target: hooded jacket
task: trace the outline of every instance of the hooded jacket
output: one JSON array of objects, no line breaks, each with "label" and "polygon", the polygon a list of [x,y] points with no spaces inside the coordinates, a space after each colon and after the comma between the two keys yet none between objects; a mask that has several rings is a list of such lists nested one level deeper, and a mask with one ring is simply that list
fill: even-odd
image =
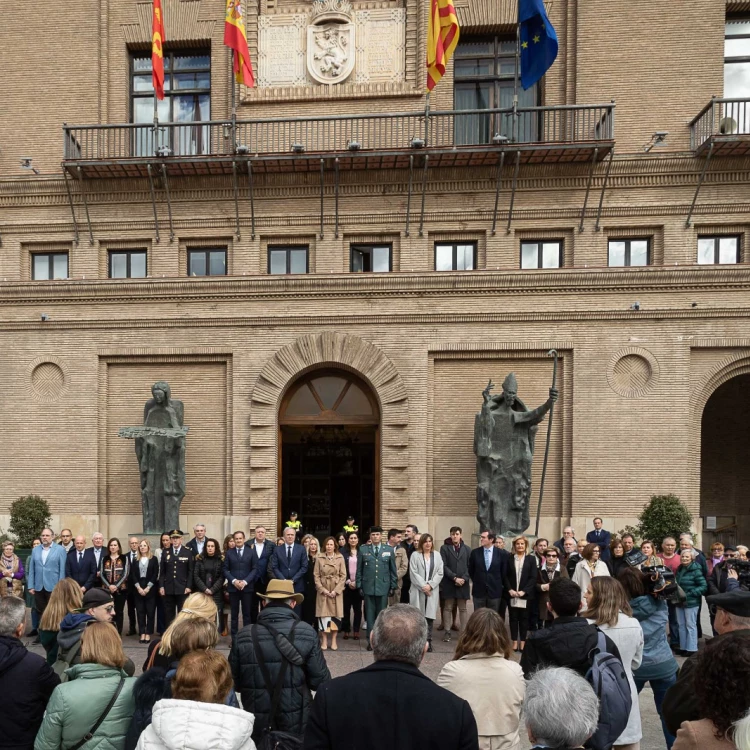
[{"label": "hooded jacket", "polygon": [[185,700],[164,699],[155,704],[151,723],[142,733],[137,745],[137,750],[255,750],[255,744],[251,737],[254,721],[253,715],[240,709],[225,705],[211,704]]},{"label": "hooded jacket", "polygon": [[[69,613],[62,620],[57,638],[58,644],[58,660],[67,661],[71,667],[80,663],[80,649],[79,644],[83,632],[89,623],[96,622],[96,618],[86,613]],[[135,664],[128,658],[122,670],[131,678],[135,673]]]},{"label": "hooded jacket", "polygon": [[128,677],[122,670],[97,664],[88,663],[75,665],[68,670],[68,681],[58,686],[52,695],[34,745],[34,750],[66,750],[74,746],[90,731],[109,703],[122,677],[126,679],[115,703],[94,735],[86,744],[86,750],[123,750],[125,737],[134,706],[132,693],[135,679]]},{"label": "hooded jacket", "polygon": [[668,609],[667,602],[656,598],[650,595],[643,595],[630,600],[630,605],[634,616],[639,622],[644,635],[644,645],[641,666],[633,672],[634,678],[641,680],[662,679],[675,675],[678,669],[678,665],[675,659],[668,642],[666,632],[668,617]]},{"label": "hooded jacket", "polygon": [[4,696],[2,709],[3,719],[1,727],[2,738],[1,743],[3,750],[31,750],[51,694],[60,681],[58,677],[42,657],[28,651],[19,638],[0,636],[0,693]]}]

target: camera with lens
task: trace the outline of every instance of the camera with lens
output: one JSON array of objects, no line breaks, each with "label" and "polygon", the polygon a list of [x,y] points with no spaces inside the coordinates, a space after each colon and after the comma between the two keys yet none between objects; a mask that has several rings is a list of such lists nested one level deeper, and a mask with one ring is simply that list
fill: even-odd
[{"label": "camera with lens", "polygon": [[656,565],[652,566],[642,566],[641,571],[648,576],[646,582],[649,592],[659,599],[666,600],[671,598],[677,591],[677,585],[674,574],[671,569],[663,565]]},{"label": "camera with lens", "polygon": [[750,561],[735,559],[726,559],[726,566],[728,570],[732,569],[736,571],[738,576],[738,580],[741,586],[745,588],[750,588]]},{"label": "camera with lens", "polygon": [[628,564],[633,567],[637,567],[647,560],[647,556],[638,548],[635,548],[625,555],[625,558]]}]

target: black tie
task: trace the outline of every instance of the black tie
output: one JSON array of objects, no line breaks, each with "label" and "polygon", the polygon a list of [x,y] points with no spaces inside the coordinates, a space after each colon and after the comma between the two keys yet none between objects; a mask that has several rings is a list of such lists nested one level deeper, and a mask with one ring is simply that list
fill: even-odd
[{"label": "black tie", "polygon": [[291,564],[292,554],[292,550],[291,546],[287,546],[287,558],[289,566]]},{"label": "black tie", "polygon": [[78,558],[79,565],[82,561],[82,555],[83,553],[79,551]]}]

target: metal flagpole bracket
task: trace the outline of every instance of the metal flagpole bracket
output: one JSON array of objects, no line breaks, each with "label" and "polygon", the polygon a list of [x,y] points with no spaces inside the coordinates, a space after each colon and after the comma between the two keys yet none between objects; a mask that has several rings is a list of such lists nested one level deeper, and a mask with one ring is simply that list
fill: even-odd
[{"label": "metal flagpole bracket", "polygon": [[319,238],[324,240],[324,165],[324,160],[322,157],[320,160],[320,223]]},{"label": "metal flagpole bracket", "polygon": [[334,237],[339,238],[339,159],[337,156],[334,161],[335,173],[335,222]]},{"label": "metal flagpole bracket", "polygon": [[423,233],[425,206],[426,189],[427,175],[429,159],[429,155],[425,154],[424,159],[422,186],[421,206],[419,230],[419,236],[422,237]]},{"label": "metal flagpole bracket", "polygon": [[595,231],[597,232],[601,230],[600,223],[604,196],[607,185],[614,156],[614,147],[612,147],[606,169],[597,211],[597,217],[595,225]]},{"label": "metal flagpole bracket", "polygon": [[504,150],[500,152],[496,178],[496,188],[491,235],[495,237],[496,232],[497,216],[499,200],[499,196],[501,188],[502,176],[502,172],[504,164],[505,154]]},{"label": "metal flagpole bracket", "polygon": [[254,197],[254,182],[252,161],[248,160],[247,164],[248,170],[248,180],[250,204],[251,216],[251,239],[255,240],[255,220]]},{"label": "metal flagpole bracket", "polygon": [[170,243],[174,241],[175,236],[173,226],[172,210],[170,192],[166,165],[162,163],[161,168],[162,177],[164,185],[167,202],[168,212],[168,216],[170,231]]},{"label": "metal flagpole bracket", "polygon": [[520,149],[516,153],[516,157],[513,178],[508,220],[505,233],[510,234],[512,221],[514,204],[520,163]]},{"label": "metal flagpole bracket", "polygon": [[236,233],[236,238],[241,240],[240,221],[239,210],[238,189],[237,166],[236,160],[233,159],[232,163],[233,181],[233,187],[235,211]]},{"label": "metal flagpole bracket", "polygon": [[70,182],[68,177],[67,170],[63,169],[63,174],[71,212],[74,232],[74,241],[77,246],[80,242],[79,231],[77,225],[71,189],[70,188]]},{"label": "metal flagpole bracket", "polygon": [[147,166],[147,173],[149,178],[150,190],[154,219],[156,242],[160,243],[160,236],[156,203],[155,198],[155,193],[152,169],[150,162]]},{"label": "metal flagpole bracket", "polygon": [[714,141],[712,141],[702,170],[699,179],[696,189],[689,211],[685,224],[685,228],[688,229],[691,227],[691,221],[692,217],[699,193],[703,184],[712,155],[714,147]]},{"label": "metal flagpole bracket", "polygon": [[409,172],[407,196],[406,219],[405,236],[409,238],[410,232],[410,207],[412,191],[413,175],[414,156],[410,154],[409,161]]},{"label": "metal flagpole bracket", "polygon": [[598,153],[598,148],[594,148],[588,176],[587,185],[583,204],[581,212],[579,227],[579,233],[582,233],[584,229],[585,214],[586,210],[592,182],[594,169],[596,164]]},{"label": "metal flagpole bracket", "polygon": [[[535,527],[535,534],[538,538],[543,494],[549,452],[554,410],[554,402],[550,405],[545,451],[542,472],[540,482],[540,488]],[[553,373],[551,389],[555,389],[558,359],[558,352],[554,349],[547,351],[547,355],[553,357]]]},{"label": "metal flagpole bracket", "polygon": [[87,196],[81,167],[77,167],[78,176],[80,187],[80,189],[84,205],[89,237],[90,245],[94,245],[94,241],[90,216],[87,200]]}]

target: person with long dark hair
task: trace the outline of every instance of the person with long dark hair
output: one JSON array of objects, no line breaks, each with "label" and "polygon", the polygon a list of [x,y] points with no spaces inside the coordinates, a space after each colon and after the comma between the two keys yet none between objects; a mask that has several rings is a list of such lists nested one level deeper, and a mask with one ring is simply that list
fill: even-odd
[{"label": "person with long dark hair", "polygon": [[625,554],[625,549],[621,539],[615,536],[610,543],[610,556],[606,563],[612,577],[616,578],[621,570],[629,566]]},{"label": "person with long dark hair", "polygon": [[428,651],[432,653],[432,633],[434,620],[439,610],[439,586],[444,574],[444,567],[442,557],[434,548],[434,538],[428,533],[424,533],[419,538],[415,552],[411,557],[409,563],[411,584],[410,589],[410,605],[420,611],[426,619],[427,625],[427,637]]},{"label": "person with long dark hair", "polygon": [[111,538],[107,544],[108,555],[102,557],[100,564],[100,576],[102,588],[109,592],[112,596],[115,608],[114,624],[119,634],[122,634],[125,604],[127,599],[127,589],[130,570],[128,555],[123,554],[121,543],[118,538]]},{"label": "person with long dark hair", "polygon": [[149,643],[154,632],[154,624],[158,584],[159,564],[152,552],[149,541],[144,539],[139,542],[136,562],[131,566],[130,577],[130,585],[134,591],[139,638],[140,643]]},{"label": "person with long dark hair", "polygon": [[[159,587],[155,586],[156,617],[156,631],[159,635],[163,634],[166,629],[166,617],[164,604],[164,600],[159,591]],[[155,551],[155,555],[159,564],[160,564],[162,553],[171,548],[171,540],[168,532],[163,532],[160,537],[159,549]]]},{"label": "person with long dark hair", "polygon": [[[346,641],[353,632],[353,640],[359,640],[362,615],[363,598],[356,586],[356,577],[359,537],[358,532],[348,532],[346,539],[346,545],[342,553],[344,561],[346,576],[343,599],[344,609],[344,614],[342,622],[343,637]],[[353,621],[350,615],[353,611]]]},{"label": "person with long dark hair", "polygon": [[197,557],[194,574],[194,578],[197,590],[207,596],[212,597],[217,607],[217,611],[221,612],[223,605],[224,584],[223,565],[224,559],[217,540],[209,537],[205,542],[202,554]]}]

